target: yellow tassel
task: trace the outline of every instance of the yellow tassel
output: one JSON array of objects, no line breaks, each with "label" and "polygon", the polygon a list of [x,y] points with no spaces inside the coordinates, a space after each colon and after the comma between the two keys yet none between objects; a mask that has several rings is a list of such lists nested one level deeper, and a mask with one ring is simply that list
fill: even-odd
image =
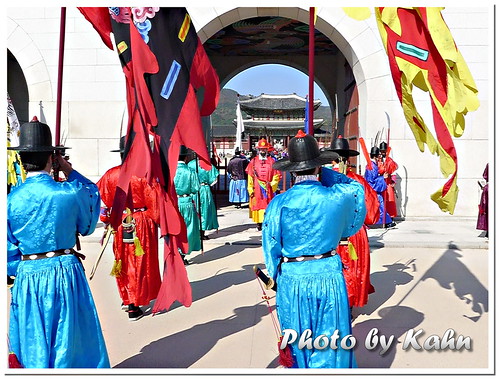
[{"label": "yellow tassel", "polygon": [[358,258],[355,248],[351,242],[349,240],[348,247],[349,253],[352,260],[357,260]]},{"label": "yellow tassel", "polygon": [[137,236],[138,235],[134,234],[134,240],[135,250],[135,254],[136,256],[140,256],[144,255],[144,252],[140,243],[140,241]]},{"label": "yellow tassel", "polygon": [[111,272],[110,273],[111,276],[118,277],[121,275],[122,265],[122,261],[120,260],[116,261],[115,259]]}]

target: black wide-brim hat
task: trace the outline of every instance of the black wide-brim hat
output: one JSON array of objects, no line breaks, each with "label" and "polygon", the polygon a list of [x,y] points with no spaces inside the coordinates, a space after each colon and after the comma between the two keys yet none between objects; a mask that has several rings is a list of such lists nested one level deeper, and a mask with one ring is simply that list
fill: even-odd
[{"label": "black wide-brim hat", "polygon": [[288,157],[279,160],[273,163],[273,168],[280,171],[303,171],[323,165],[339,159],[338,153],[327,150],[320,152],[316,138],[306,134],[299,130],[298,134],[289,141],[288,150]]},{"label": "black wide-brim hat", "polygon": [[356,156],[360,154],[357,150],[350,149],[349,144],[347,139],[340,136],[339,137],[332,141],[331,145],[327,150],[335,152],[339,154],[340,156],[345,157],[349,157]]},{"label": "black wide-brim hat", "polygon": [[11,147],[6,148],[9,150],[15,150],[21,152],[44,152],[63,151],[71,148],[63,146],[52,146],[52,137],[49,125],[39,122],[35,116],[32,121],[22,124],[20,128],[19,142],[19,146]]},{"label": "black wide-brim hat", "polygon": [[183,158],[187,157],[190,153],[190,149],[189,149],[184,145],[180,145],[179,154],[179,158]]}]

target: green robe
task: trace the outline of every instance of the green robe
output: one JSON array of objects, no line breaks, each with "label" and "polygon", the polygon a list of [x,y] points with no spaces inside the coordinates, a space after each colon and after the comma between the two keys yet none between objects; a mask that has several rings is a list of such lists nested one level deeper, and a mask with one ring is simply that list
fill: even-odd
[{"label": "green robe", "polygon": [[[217,218],[217,212],[213,196],[210,187],[216,183],[219,173],[218,169],[212,165],[210,170],[208,171],[204,169],[199,165],[199,160],[196,164],[196,159],[189,161],[188,166],[197,172],[201,188],[200,186],[199,196],[195,195],[197,208],[201,210],[201,229],[206,231],[209,230],[218,229],[219,225]],[[199,207],[199,198],[202,204]]]},{"label": "green robe", "polygon": [[193,251],[201,250],[200,225],[198,216],[195,205],[195,198],[200,188],[200,184],[195,171],[188,167],[186,163],[182,161],[179,161],[174,179],[174,183],[178,198],[178,205],[179,211],[185,222],[187,229],[187,233],[189,248],[187,255]]}]

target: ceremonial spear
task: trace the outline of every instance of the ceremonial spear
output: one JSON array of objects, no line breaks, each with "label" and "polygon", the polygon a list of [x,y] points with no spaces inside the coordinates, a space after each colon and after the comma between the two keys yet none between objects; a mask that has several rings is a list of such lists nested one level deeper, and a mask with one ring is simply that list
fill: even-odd
[{"label": "ceremonial spear", "polygon": [[[204,254],[204,244],[203,240],[202,223],[201,203],[201,199],[200,194],[201,189],[200,187],[197,193],[197,203],[198,207],[195,207],[198,216],[199,222],[199,226],[200,226],[199,230],[201,245],[201,251],[203,256]],[[196,175],[199,181],[199,167],[198,156],[196,152],[194,152],[194,157],[196,165]],[[200,185],[201,187],[201,183],[200,181]]]},{"label": "ceremonial spear", "polygon": [[[386,163],[386,157],[387,159],[390,149],[389,145],[390,143],[390,118],[387,112],[385,111],[386,116],[388,125],[387,126],[387,148],[386,152],[385,161]],[[386,189],[383,194],[384,211],[383,214],[383,228],[386,228],[386,222],[387,206],[386,202],[387,198],[387,189]],[[390,182],[387,177],[385,180],[388,188],[388,186]],[[385,173],[386,171],[386,164],[385,166]]]},{"label": "ceremonial spear", "polygon": [[[63,64],[64,56],[65,35],[66,17],[66,7],[61,7],[60,33],[59,44],[58,76],[57,90],[56,111],[55,139],[55,147],[61,147],[60,142],[61,117],[62,97]],[[59,166],[54,164],[54,178],[57,182],[59,178]],[[60,154],[60,151],[64,149],[56,149],[55,155]]]},{"label": "ceremonial spear", "polygon": [[314,136],[313,122],[314,114],[314,59],[315,43],[314,39],[315,25],[315,7],[310,7],[309,10],[310,17],[309,20],[309,61],[308,59],[309,67],[309,73],[308,71],[309,79],[309,93],[308,97],[309,101],[308,114],[308,135]]}]

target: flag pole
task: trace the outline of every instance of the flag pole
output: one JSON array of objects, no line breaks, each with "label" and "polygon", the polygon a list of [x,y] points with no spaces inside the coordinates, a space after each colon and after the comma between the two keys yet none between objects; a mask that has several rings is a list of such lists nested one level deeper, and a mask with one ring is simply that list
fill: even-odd
[{"label": "flag pole", "polygon": [[[383,194],[384,209],[383,216],[383,228],[386,228],[386,224],[387,206],[386,202],[387,198],[388,186],[390,182],[390,181],[387,177],[385,180],[386,184],[387,182],[387,187]],[[385,157],[385,173],[386,171],[386,159],[388,156],[389,149],[390,143],[390,119],[388,113],[385,112],[388,121],[387,134],[387,154]]]},{"label": "flag pole", "polygon": [[62,7],[61,10],[60,31],[59,50],[58,73],[57,94],[56,115],[55,138],[55,146],[59,146],[60,144],[61,115],[62,93],[63,67],[64,53],[65,37],[66,15],[66,7]]},{"label": "flag pole", "polygon": [[309,10],[310,19],[309,20],[309,53],[308,51],[309,59],[309,93],[308,97],[309,101],[308,114],[308,124],[309,134],[313,136],[314,134],[313,124],[314,112],[314,59],[315,45],[314,41],[315,23],[315,7],[310,7]]},{"label": "flag pole", "polygon": [[[62,93],[63,66],[64,52],[65,37],[66,15],[66,8],[61,6],[60,34],[59,48],[58,75],[56,109],[55,141],[55,147],[60,146],[61,115]],[[59,179],[59,170],[56,164],[53,168],[53,175],[55,180],[58,181]],[[55,152],[59,155],[59,150]]]}]

